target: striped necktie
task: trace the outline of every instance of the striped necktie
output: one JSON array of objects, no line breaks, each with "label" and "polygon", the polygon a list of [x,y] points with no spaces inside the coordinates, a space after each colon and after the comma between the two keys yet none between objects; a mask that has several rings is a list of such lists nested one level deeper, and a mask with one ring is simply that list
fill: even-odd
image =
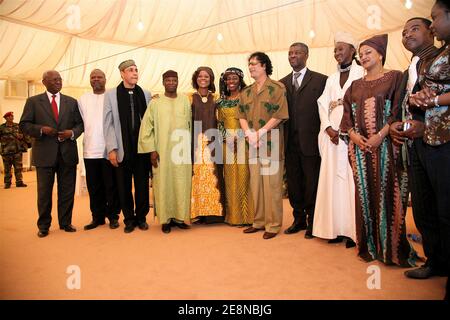
[{"label": "striped necktie", "polygon": [[294,72],[293,77],[294,77],[293,81],[293,85],[296,91],[298,90],[300,86],[298,82],[298,78],[301,76],[301,72]]}]

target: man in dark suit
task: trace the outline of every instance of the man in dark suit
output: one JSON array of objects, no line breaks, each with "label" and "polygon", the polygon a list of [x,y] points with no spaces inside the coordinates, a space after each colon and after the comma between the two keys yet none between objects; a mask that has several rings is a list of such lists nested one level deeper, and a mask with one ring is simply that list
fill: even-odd
[{"label": "man in dark suit", "polygon": [[39,217],[37,223],[39,229],[38,236],[43,237],[47,236],[51,225],[52,195],[55,173],[57,177],[58,187],[58,217],[60,229],[70,232],[77,231],[71,224],[76,178],[76,167],[78,163],[78,154],[76,140],[83,131],[83,122],[79,111],[77,102],[74,98],[61,94],[62,82],[61,75],[57,71],[51,70],[44,73],[42,82],[47,89],[45,93],[34,96],[27,99],[19,125],[22,131],[34,138],[32,149],[32,164],[36,167],[38,190],[38,205]]},{"label": "man in dark suit", "polygon": [[321,95],[325,87],[327,76],[310,70],[305,67],[309,51],[308,46],[302,43],[295,43],[290,46],[288,58],[293,71],[280,80],[286,87],[289,113],[289,119],[286,125],[286,167],[289,200],[293,209],[294,223],[284,232],[289,235],[306,229],[305,238],[312,238],[312,227],[321,160],[318,147],[318,136],[320,129],[320,121],[317,100]]}]

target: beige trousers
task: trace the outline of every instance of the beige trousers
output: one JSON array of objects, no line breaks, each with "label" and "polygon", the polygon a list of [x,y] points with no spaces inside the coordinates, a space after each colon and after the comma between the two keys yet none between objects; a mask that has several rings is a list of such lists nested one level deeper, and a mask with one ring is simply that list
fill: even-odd
[{"label": "beige trousers", "polygon": [[[284,160],[278,161],[257,158],[257,159],[251,159],[249,164],[250,178],[250,187],[255,210],[255,216],[253,226],[254,228],[263,229],[267,232],[276,233],[280,231],[282,225],[283,213],[282,190],[284,166]],[[256,160],[256,164],[251,163],[255,161]]]}]

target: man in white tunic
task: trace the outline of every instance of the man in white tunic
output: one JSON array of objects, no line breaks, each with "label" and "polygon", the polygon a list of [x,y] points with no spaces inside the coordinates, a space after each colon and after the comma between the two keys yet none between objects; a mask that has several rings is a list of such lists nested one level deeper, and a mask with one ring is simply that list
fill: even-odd
[{"label": "man in white tunic", "polygon": [[93,92],[82,95],[78,102],[79,110],[82,117],[85,128],[83,142],[83,155],[86,173],[86,180],[90,201],[90,209],[92,213],[92,222],[84,227],[85,230],[90,230],[105,224],[105,216],[110,220],[110,228],[114,229],[119,227],[119,221],[120,205],[116,187],[116,180],[114,174],[113,167],[109,161],[104,159],[105,147],[105,140],[103,134],[103,120],[104,98],[106,79],[104,72],[98,69],[94,69],[90,75],[90,82]]},{"label": "man in white tunic", "polygon": [[177,94],[178,78],[176,71],[169,70],[163,74],[164,95],[154,98],[149,105],[143,118],[139,134],[138,153],[145,153],[150,152],[151,162],[153,169],[153,192],[155,200],[155,212],[162,226],[162,231],[168,234],[171,230],[171,226],[177,226],[183,229],[189,229],[188,225],[184,221],[190,220],[190,199],[192,170],[190,145],[191,133],[191,109],[188,96]]},{"label": "man in white tunic", "polygon": [[330,243],[342,242],[344,236],[348,238],[347,247],[355,246],[352,240],[356,239],[355,220],[355,189],[352,171],[349,163],[347,145],[339,137],[339,128],[343,114],[343,107],[342,100],[346,91],[353,81],[363,77],[364,69],[356,63],[355,57],[357,45],[352,36],[348,33],[338,32],[335,37],[335,50],[334,56],[338,63],[338,71],[327,79],[326,86],[322,95],[318,100],[321,128],[318,137],[319,150],[322,158],[317,194],[313,230],[313,235],[325,239],[330,239]]}]

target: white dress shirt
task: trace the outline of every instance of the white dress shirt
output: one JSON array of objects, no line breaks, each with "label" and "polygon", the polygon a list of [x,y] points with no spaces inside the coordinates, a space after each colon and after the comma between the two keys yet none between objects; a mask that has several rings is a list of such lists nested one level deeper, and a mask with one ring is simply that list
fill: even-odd
[{"label": "white dress shirt", "polygon": [[[307,68],[308,67],[305,67],[299,71],[301,74],[297,79],[298,87],[300,87],[306,72]],[[292,82],[293,84],[295,79],[294,74],[298,72],[294,71],[292,73]]]},{"label": "white dress shirt", "polygon": [[[60,93],[58,93],[60,92],[56,93],[55,100],[57,105],[58,113],[59,115],[60,109]],[[50,104],[52,103],[53,95],[53,94],[47,91],[46,92],[49,99]]]},{"label": "white dress shirt", "polygon": [[414,87],[416,83],[418,78],[417,69],[417,65],[420,59],[418,56],[414,56],[412,59],[411,63],[408,70],[408,80],[407,89],[409,93],[412,93]]},{"label": "white dress shirt", "polygon": [[83,157],[87,159],[94,159],[103,158],[105,150],[105,142],[103,132],[103,120],[104,98],[104,94],[87,93],[80,97],[78,102],[79,108],[84,124],[83,153]]}]

